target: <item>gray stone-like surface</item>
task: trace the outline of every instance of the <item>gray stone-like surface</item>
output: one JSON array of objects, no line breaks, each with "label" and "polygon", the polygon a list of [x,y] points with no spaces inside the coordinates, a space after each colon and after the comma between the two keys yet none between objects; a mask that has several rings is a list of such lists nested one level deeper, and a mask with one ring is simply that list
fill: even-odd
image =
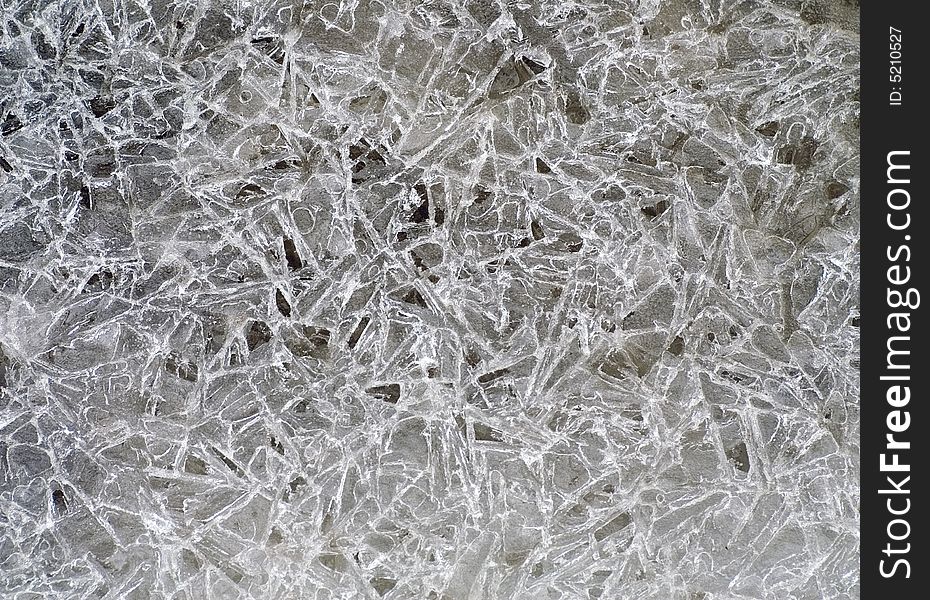
[{"label": "gray stone-like surface", "polygon": [[846,599],[858,597],[858,1],[601,1],[0,0],[0,597],[15,599],[638,599],[677,600]]}]

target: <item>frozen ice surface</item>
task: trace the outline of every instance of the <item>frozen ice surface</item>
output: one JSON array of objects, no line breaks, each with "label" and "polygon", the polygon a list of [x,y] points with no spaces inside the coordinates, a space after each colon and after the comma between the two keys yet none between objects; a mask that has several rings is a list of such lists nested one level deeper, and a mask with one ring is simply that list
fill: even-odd
[{"label": "frozen ice surface", "polygon": [[858,591],[858,0],[505,1],[501,0],[0,0],[0,596],[11,599],[682,600],[851,599]]}]

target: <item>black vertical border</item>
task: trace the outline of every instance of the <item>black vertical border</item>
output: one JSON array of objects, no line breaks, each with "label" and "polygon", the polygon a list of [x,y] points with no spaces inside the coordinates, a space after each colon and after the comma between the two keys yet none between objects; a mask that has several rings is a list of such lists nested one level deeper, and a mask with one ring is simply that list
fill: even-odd
[{"label": "black vertical border", "polygon": [[[930,56],[927,40],[930,35],[922,15],[927,9],[923,2],[863,2],[860,15],[861,68],[860,113],[861,153],[860,173],[861,259],[861,403],[861,597],[900,600],[930,598],[930,565],[925,547],[930,541],[924,526],[924,514],[930,507],[926,491],[930,482],[926,441],[930,435],[927,408],[930,372],[925,345],[928,341],[924,303],[930,302],[930,290],[925,286],[930,268],[925,242],[930,232],[926,208],[926,179],[929,175],[923,131],[930,102],[924,97]],[[909,464],[908,494],[888,495],[879,491],[891,488],[886,478],[890,475],[900,483],[903,474],[880,471],[880,454],[887,453],[888,413],[896,409],[885,399],[889,386],[895,383],[880,379],[887,374],[910,374],[911,401],[899,410],[908,410],[911,421],[908,430],[894,436],[911,443],[910,451],[897,451],[900,462]],[[909,370],[887,371],[888,336],[900,334],[888,327],[888,314],[902,310],[911,312]],[[893,309],[888,302],[888,268],[895,264],[910,266],[912,279],[898,290],[914,287],[927,294],[918,309]],[[894,151],[909,151],[910,183],[903,186],[887,183],[888,153]],[[910,498],[909,512],[899,517],[908,521],[910,532],[908,538],[897,542],[888,538],[888,524],[896,516],[889,514],[887,502],[890,497],[896,509],[902,509]],[[899,186],[907,189],[912,199],[906,211],[891,211],[887,204],[887,193]],[[893,81],[893,51],[892,27],[901,30],[901,82]],[[896,558],[905,558],[911,567],[909,579],[902,564],[891,578],[881,576],[881,560],[890,571]],[[910,213],[910,227],[896,232],[887,225],[888,214],[903,223],[904,212]],[[910,247],[910,261],[888,259],[903,245]],[[901,549],[910,542],[910,551],[905,554],[884,554],[888,544]],[[892,91],[901,92],[901,105],[892,106]],[[898,522],[892,532],[901,536],[906,528]]]}]

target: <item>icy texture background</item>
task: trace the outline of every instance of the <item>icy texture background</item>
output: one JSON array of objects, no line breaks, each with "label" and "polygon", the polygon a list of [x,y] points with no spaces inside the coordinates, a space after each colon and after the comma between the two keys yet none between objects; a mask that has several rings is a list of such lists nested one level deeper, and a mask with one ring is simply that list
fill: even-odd
[{"label": "icy texture background", "polygon": [[630,599],[689,600],[858,598],[858,1],[539,1],[61,0],[0,0],[0,585],[3,599]]}]

